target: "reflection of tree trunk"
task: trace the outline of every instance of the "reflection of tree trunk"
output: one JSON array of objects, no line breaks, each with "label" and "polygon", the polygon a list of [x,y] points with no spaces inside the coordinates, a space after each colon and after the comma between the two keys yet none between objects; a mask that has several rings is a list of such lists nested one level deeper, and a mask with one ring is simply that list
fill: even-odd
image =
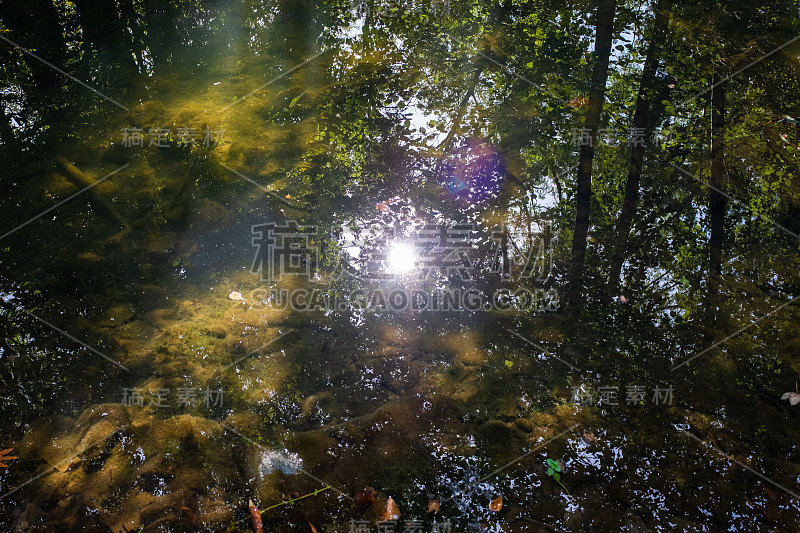
[{"label": "reflection of tree trunk", "polygon": [[136,58],[139,72],[145,72],[145,64],[142,52],[143,47],[146,45],[146,39],[132,0],[120,0],[119,4],[122,21],[123,26],[127,25],[131,32],[131,49]]},{"label": "reflection of tree trunk", "polygon": [[655,88],[655,75],[659,60],[660,50],[664,43],[671,7],[671,0],[658,0],[655,9],[656,17],[639,88],[633,120],[634,133],[643,132],[640,143],[636,138],[632,145],[624,199],[617,230],[617,237],[613,250],[608,281],[610,295],[616,294],[618,290],[622,265],[634,216],[637,208],[641,176],[646,147],[645,139],[649,137],[653,123],[659,119],[655,115],[657,108],[651,110],[651,101]]},{"label": "reflection of tree trunk", "polygon": [[120,79],[125,82],[137,69],[131,52],[130,39],[126,30],[121,23],[120,17],[113,2],[99,2],[95,0],[73,0],[80,22],[83,31],[84,41],[90,43],[97,51],[101,64],[108,62],[119,65],[120,69]]},{"label": "reflection of tree trunk", "polygon": [[[273,26],[279,30],[276,35],[278,43],[276,58],[286,61],[284,69],[295,67],[302,63],[315,54],[315,39],[319,33],[315,4],[310,0],[278,0],[278,13]],[[314,85],[319,71],[322,67],[319,61],[313,61],[292,73],[291,84],[295,89]]]},{"label": "reflection of tree trunk", "polygon": [[145,18],[147,37],[147,46],[153,61],[153,69],[155,73],[160,74],[168,70],[169,52],[175,42],[176,27],[175,22],[176,15],[171,3],[158,0],[144,0]]},{"label": "reflection of tree trunk", "polygon": [[568,307],[578,307],[581,300],[584,277],[584,263],[586,254],[588,230],[590,221],[590,209],[592,193],[592,168],[595,151],[595,145],[604,101],[613,32],[613,26],[617,0],[600,0],[596,16],[596,33],[593,70],[589,98],[590,98],[584,121],[583,127],[591,131],[592,142],[580,147],[576,189],[576,214],[572,253],[571,294],[568,303]]},{"label": "reflection of tree trunk", "polygon": [[709,294],[713,296],[718,292],[721,276],[722,252],[724,237],[724,221],[727,201],[725,197],[719,191],[723,190],[727,173],[724,158],[725,106],[725,99],[726,89],[724,83],[713,88],[711,96],[711,156],[710,185],[714,188],[710,189],[709,198],[711,229],[709,241],[710,254],[709,267]]},{"label": "reflection of tree trunk", "polygon": [[294,64],[301,62],[313,54],[314,34],[312,33],[314,6],[309,0],[279,0],[278,5],[279,14],[276,19],[275,26],[282,32],[283,42],[282,51],[289,60]]}]

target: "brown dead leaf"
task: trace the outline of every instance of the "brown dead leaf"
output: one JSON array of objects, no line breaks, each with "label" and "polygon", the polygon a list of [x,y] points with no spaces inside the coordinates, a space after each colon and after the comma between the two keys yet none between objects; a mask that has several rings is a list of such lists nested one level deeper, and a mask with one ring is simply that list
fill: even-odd
[{"label": "brown dead leaf", "polygon": [[197,517],[193,510],[189,507],[183,506],[181,510],[182,515],[186,517],[190,520],[192,524],[196,524],[197,522]]},{"label": "brown dead leaf", "polygon": [[377,493],[377,491],[372,487],[366,487],[354,495],[353,504],[345,517],[346,521],[361,513],[374,503]]},{"label": "brown dead leaf", "polygon": [[11,460],[18,459],[18,456],[13,456],[7,455],[14,449],[12,448],[0,451],[0,467],[9,468],[5,462]]},{"label": "brown dead leaf", "polygon": [[570,100],[569,104],[571,107],[580,108],[584,107],[584,106],[588,105],[589,101],[587,98],[582,97],[578,96]]},{"label": "brown dead leaf", "polygon": [[441,503],[439,499],[433,499],[429,501],[428,506],[427,512],[430,513],[434,513],[434,514],[438,513],[440,509]]},{"label": "brown dead leaf", "polygon": [[355,495],[354,499],[355,505],[361,509],[363,509],[372,504],[375,500],[377,492],[373,487],[366,487]]},{"label": "brown dead leaf", "polygon": [[260,512],[252,500],[251,498],[249,501],[249,510],[253,521],[253,525],[255,533],[263,533],[263,525]]},{"label": "brown dead leaf", "polygon": [[380,522],[390,521],[399,519],[402,515],[399,508],[396,504],[391,496],[387,500],[387,501],[380,518],[379,521]]},{"label": "brown dead leaf", "polygon": [[503,499],[502,495],[497,498],[491,501],[490,505],[489,506],[490,511],[497,512],[498,512],[502,509],[503,505]]},{"label": "brown dead leaf", "polygon": [[587,432],[583,432],[583,440],[588,444],[590,444],[594,442],[599,440],[599,438],[594,435],[594,433]]},{"label": "brown dead leaf", "polygon": [[314,526],[309,520],[306,520],[309,526],[311,533],[318,533],[317,529]]}]

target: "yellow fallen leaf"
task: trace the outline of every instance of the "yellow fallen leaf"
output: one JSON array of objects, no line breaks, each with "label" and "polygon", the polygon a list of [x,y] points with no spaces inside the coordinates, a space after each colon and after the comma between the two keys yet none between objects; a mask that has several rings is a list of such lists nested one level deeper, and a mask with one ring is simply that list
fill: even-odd
[{"label": "yellow fallen leaf", "polygon": [[498,512],[502,509],[503,503],[503,499],[502,495],[497,498],[491,501],[491,502],[489,506],[490,511],[497,512]]},{"label": "yellow fallen leaf", "polygon": [[401,517],[401,513],[398,507],[391,496],[387,500],[386,504],[379,520],[381,522],[396,520]]}]

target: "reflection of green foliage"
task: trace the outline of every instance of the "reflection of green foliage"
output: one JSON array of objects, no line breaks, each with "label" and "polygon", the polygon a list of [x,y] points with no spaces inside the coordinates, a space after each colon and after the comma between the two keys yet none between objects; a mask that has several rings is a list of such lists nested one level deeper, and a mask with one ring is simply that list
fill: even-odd
[{"label": "reflection of green foliage", "polygon": [[561,483],[560,478],[560,473],[562,469],[561,465],[559,462],[549,458],[546,458],[546,463],[548,467],[547,471],[547,475],[553,478],[565,491],[569,495],[568,489]]}]

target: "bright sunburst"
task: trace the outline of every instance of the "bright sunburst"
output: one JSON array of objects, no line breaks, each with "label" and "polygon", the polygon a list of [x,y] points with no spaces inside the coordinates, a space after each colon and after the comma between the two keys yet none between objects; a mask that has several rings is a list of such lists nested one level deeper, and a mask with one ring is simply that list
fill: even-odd
[{"label": "bright sunburst", "polygon": [[416,260],[414,250],[410,245],[403,243],[393,243],[390,248],[387,259],[387,266],[389,271],[394,274],[406,274],[412,271],[415,267]]}]

